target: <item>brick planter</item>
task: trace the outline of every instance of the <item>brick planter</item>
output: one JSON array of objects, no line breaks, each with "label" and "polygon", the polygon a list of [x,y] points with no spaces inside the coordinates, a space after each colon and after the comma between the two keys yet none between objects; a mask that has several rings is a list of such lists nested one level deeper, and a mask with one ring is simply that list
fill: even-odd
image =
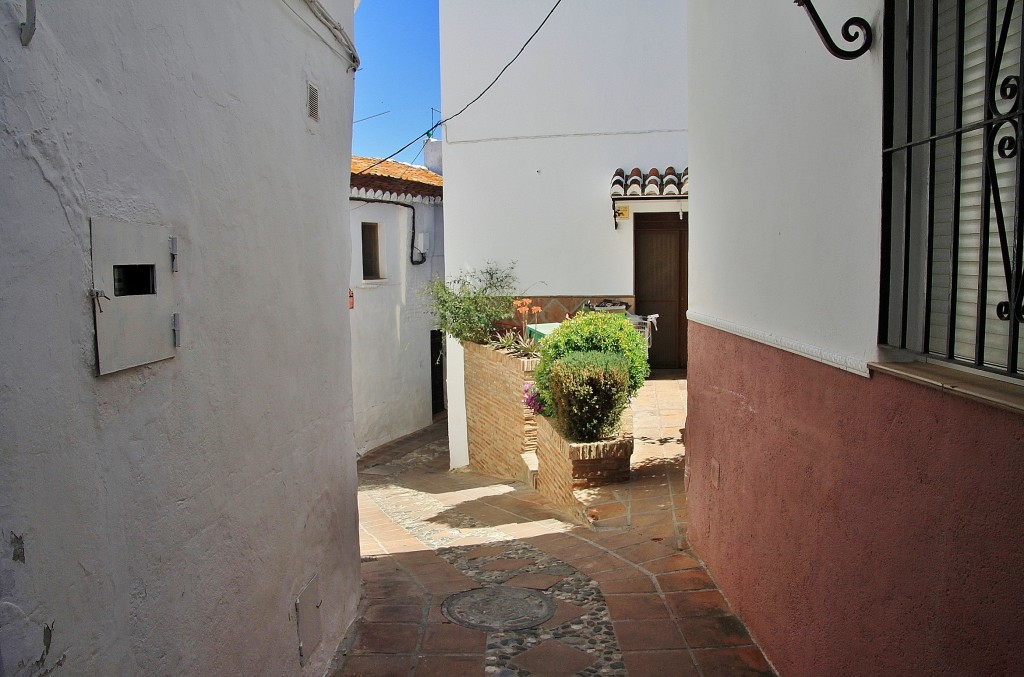
[{"label": "brick planter", "polygon": [[[551,502],[582,516],[582,507],[573,494],[573,490],[626,481],[630,479],[630,461],[633,449],[632,417],[628,408],[624,411],[619,435],[614,439],[591,443],[568,442],[545,417],[538,417],[522,402],[524,384],[533,380],[538,359],[515,357],[478,344],[466,343],[464,347],[467,426],[470,468],[478,473],[532,484]],[[530,469],[533,464],[537,469],[535,475]]]},{"label": "brick planter", "polygon": [[576,443],[567,441],[548,419],[541,417],[537,418],[538,444],[537,452],[538,462],[537,488],[550,502],[576,510],[581,506],[575,498],[572,490],[630,481],[630,462],[633,449],[632,424],[631,415],[628,410],[623,413],[623,421],[619,436],[613,439],[590,443]]},{"label": "brick planter", "polygon": [[533,455],[537,447],[537,428],[533,411],[522,402],[524,384],[533,380],[533,372],[538,362],[536,358],[515,357],[478,344],[464,343],[466,408],[470,468],[475,472],[501,478],[533,483],[529,464],[523,457]]}]

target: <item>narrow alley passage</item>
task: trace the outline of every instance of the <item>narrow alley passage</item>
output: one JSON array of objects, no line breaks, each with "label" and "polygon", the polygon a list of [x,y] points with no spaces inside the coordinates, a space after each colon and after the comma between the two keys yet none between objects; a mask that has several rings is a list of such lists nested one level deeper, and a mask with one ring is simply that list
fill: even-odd
[{"label": "narrow alley passage", "polygon": [[579,525],[551,507],[529,486],[448,469],[447,422],[442,420],[423,430],[372,451],[360,461],[360,533],[364,587],[359,618],[338,650],[331,676],[455,676],[472,675],[566,677],[576,675],[714,677],[766,676],[774,673],[687,543],[682,432],[685,416],[685,380],[671,376],[649,380],[632,405],[636,443],[630,484],[578,492],[592,525]]}]

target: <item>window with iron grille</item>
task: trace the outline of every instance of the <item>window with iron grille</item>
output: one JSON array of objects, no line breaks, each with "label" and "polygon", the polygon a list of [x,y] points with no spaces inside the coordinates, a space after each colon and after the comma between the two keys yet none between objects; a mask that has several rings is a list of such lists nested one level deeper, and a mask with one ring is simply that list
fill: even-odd
[{"label": "window with iron grille", "polygon": [[886,117],[884,155],[882,292],[879,330],[880,343],[944,361],[1020,379],[1022,373],[1021,325],[1024,321],[1024,296],[1022,208],[1022,82],[1024,78],[1022,0],[888,0],[885,19]]}]

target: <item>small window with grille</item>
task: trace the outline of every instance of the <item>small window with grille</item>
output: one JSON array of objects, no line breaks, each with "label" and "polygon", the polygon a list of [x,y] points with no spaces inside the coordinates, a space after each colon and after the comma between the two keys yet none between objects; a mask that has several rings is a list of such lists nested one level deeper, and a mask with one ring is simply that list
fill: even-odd
[{"label": "small window with grille", "polygon": [[884,154],[882,294],[879,331],[880,343],[980,370],[1020,379],[1024,354],[1020,328],[1024,320],[1024,236],[1021,139],[1024,116],[1021,83],[1024,78],[1022,3],[1004,0],[889,0],[886,4],[886,121]]}]

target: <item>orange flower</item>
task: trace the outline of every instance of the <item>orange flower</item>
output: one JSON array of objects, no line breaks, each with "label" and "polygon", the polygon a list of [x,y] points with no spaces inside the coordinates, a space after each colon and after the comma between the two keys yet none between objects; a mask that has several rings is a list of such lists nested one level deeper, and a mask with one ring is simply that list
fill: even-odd
[{"label": "orange flower", "polygon": [[531,311],[535,314],[540,313],[542,310],[542,308],[538,306],[534,306]]},{"label": "orange flower", "polygon": [[518,307],[517,309],[517,313],[524,314],[525,314],[530,311],[524,306],[522,307]]}]

